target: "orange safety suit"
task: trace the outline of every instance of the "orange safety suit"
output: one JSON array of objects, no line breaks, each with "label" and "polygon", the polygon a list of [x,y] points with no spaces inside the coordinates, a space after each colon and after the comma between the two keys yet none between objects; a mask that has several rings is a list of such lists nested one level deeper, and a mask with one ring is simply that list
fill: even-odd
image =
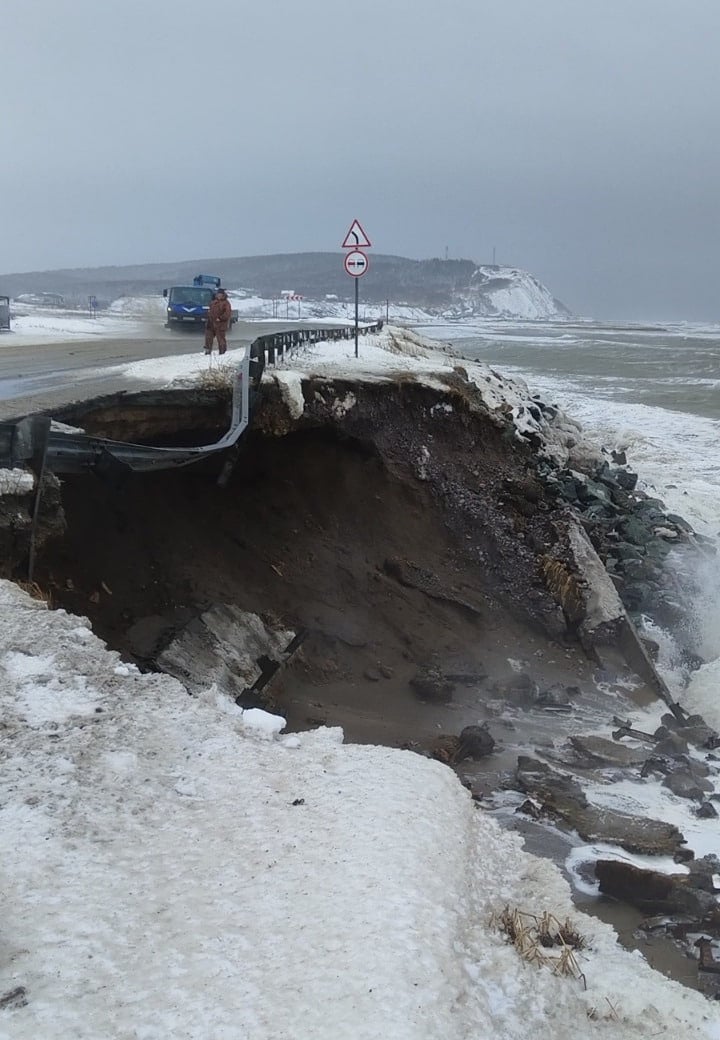
[{"label": "orange safety suit", "polygon": [[226,334],[232,319],[232,309],[229,300],[224,295],[221,299],[216,296],[209,305],[204,345],[206,354],[211,354],[214,338],[217,337],[219,353],[224,354],[227,349]]}]

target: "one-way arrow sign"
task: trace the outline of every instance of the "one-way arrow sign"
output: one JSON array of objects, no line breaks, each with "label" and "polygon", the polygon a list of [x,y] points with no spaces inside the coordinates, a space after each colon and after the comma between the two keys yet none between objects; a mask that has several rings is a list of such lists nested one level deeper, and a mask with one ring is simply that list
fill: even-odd
[{"label": "one-way arrow sign", "polygon": [[342,244],[342,248],[348,248],[353,250],[371,247],[371,243],[358,220],[354,220]]}]

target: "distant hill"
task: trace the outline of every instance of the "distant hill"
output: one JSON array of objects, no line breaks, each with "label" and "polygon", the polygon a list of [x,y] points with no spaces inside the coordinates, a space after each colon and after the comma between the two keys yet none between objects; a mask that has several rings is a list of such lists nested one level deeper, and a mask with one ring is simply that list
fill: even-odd
[{"label": "distant hill", "polygon": [[[342,268],[342,254],[319,252],[232,258],[221,258],[137,265],[73,269],[0,275],[0,291],[13,297],[30,293],[59,293],[69,304],[86,302],[88,295],[95,295],[102,306],[120,297],[159,293],[164,288],[174,284],[188,284],[197,273],[219,274],[227,288],[252,290],[258,296],[272,298],[290,290],[308,299],[320,300],[331,294],[345,300],[354,292],[351,279]],[[569,314],[568,310],[534,277],[521,269],[491,265],[477,266],[472,260],[414,260],[402,257],[370,253],[370,268],[360,284],[363,302],[380,304],[387,299],[451,317],[507,315],[517,317],[542,318]]]}]

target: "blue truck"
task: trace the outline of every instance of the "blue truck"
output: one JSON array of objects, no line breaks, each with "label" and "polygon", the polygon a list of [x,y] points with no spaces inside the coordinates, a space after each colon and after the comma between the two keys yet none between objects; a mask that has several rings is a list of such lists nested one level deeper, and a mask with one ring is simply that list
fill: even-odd
[{"label": "blue truck", "polygon": [[[163,296],[167,301],[167,327],[172,328],[184,324],[205,324],[207,318],[209,306],[216,292],[221,286],[221,280],[219,276],[201,274],[194,277],[192,285],[176,286],[163,290]],[[231,323],[235,323],[238,319],[238,312],[233,310]]]}]

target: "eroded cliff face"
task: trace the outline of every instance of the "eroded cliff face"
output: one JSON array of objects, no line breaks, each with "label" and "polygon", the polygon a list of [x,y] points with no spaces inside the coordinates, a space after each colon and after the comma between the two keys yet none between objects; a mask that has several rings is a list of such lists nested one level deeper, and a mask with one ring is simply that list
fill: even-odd
[{"label": "eroded cliff face", "polygon": [[64,535],[66,527],[59,480],[52,474],[46,473],[43,478],[41,492],[36,511],[37,480],[27,471],[22,486],[13,487],[13,480],[7,481],[0,494],[0,577],[11,578],[21,581],[27,577],[30,548],[33,541],[36,551],[42,551],[48,542],[54,543]]},{"label": "eroded cliff face", "polygon": [[[109,598],[103,616],[117,634],[123,627],[121,604],[135,617],[155,584],[167,588],[164,604],[183,603],[180,575],[193,571],[197,579],[191,598],[206,603],[200,571],[212,576],[247,609],[287,613],[304,624],[312,624],[313,586],[336,586],[335,609],[342,616],[346,596],[360,603],[379,576],[403,588],[417,588],[421,597],[470,617],[503,617],[563,641],[568,623],[539,566],[540,557],[559,546],[564,515],[534,476],[532,447],[509,438],[510,427],[478,406],[471,389],[459,379],[457,385],[432,388],[410,380],[370,383],[302,382],[306,405],[299,415],[276,385],[269,385],[226,489],[216,486],[217,466],[191,467],[178,472],[132,477],[118,485],[93,476],[65,478],[62,491],[69,518],[68,537],[44,555],[44,573],[61,601],[71,601],[81,585],[97,588],[100,582],[129,590],[125,596]],[[364,562],[348,581],[340,577],[349,557]],[[148,416],[141,416],[144,434],[150,433]],[[72,588],[58,570],[61,558]],[[93,420],[93,432],[102,433],[102,423]],[[73,565],[82,579],[69,574]]]},{"label": "eroded cliff face", "polygon": [[[633,490],[637,477],[625,469],[612,467],[557,410],[539,401],[530,405],[532,423],[525,426],[516,406],[491,407],[460,365],[452,374],[421,382],[410,376],[373,382],[306,377],[289,384],[283,376],[267,388],[255,427],[270,436],[282,437],[299,430],[322,429],[367,446],[398,481],[425,489],[444,530],[442,536],[474,578],[477,593],[503,607],[515,618],[561,643],[579,642],[593,658],[605,659],[612,650],[664,697],[666,692],[642,646],[622,598],[627,590],[629,607],[663,605],[664,587],[662,566],[653,563],[653,581],[638,587],[635,577],[639,557],[653,550],[652,560],[661,562],[674,544],[687,545],[694,537],[681,518],[656,518],[645,495]],[[626,542],[631,528],[638,545]],[[539,434],[544,420],[547,436]]]},{"label": "eroded cliff face", "polygon": [[[407,378],[362,382],[299,379],[294,395],[270,381],[225,488],[216,481],[223,461],[152,475],[130,475],[125,481],[93,475],[63,478],[61,491],[68,533],[46,545],[38,560],[36,577],[53,604],[90,617],[95,631],[142,668],[163,668],[165,650],[188,625],[215,605],[253,613],[290,631],[307,633],[301,652],[280,698],[291,725],[305,725],[318,688],[332,682],[335,709],[326,703],[317,716],[345,725],[350,739],[379,739],[378,718],[394,718],[385,738],[395,743],[414,730],[407,720],[418,713],[413,681],[421,673],[470,678],[457,695],[472,722],[477,719],[473,682],[505,676],[508,658],[536,658],[538,678],[547,686],[592,669],[575,636],[576,622],[543,574],[542,560],[562,558],[570,516],[535,476],[535,448],[517,437],[508,414],[490,412],[460,372],[433,387]],[[134,395],[131,412],[146,439],[172,440],[186,435],[152,399],[144,410],[141,395]],[[96,413],[91,401],[62,417],[103,436],[106,422],[116,434],[125,402],[104,400]],[[188,403],[196,433],[222,425],[222,401],[203,418],[192,396]],[[439,723],[433,709],[423,710],[421,726],[433,733]]]},{"label": "eroded cliff face", "polygon": [[[140,512],[145,531],[157,514],[171,541],[186,517],[195,528],[218,530],[230,516],[246,526],[249,488],[258,514],[271,501],[292,515],[298,494],[311,531],[315,515],[364,517],[362,528],[353,532],[354,545],[363,546],[371,530],[376,566],[387,574],[402,573],[404,584],[443,588],[440,598],[498,614],[561,644],[578,644],[596,657],[597,645],[628,647],[637,640],[618,594],[628,582],[618,568],[635,568],[648,547],[623,541],[634,537],[664,551],[669,538],[688,539],[688,526],[665,517],[657,528],[656,506],[633,490],[635,477],[626,470],[613,470],[583,439],[571,421],[537,399],[521,398],[511,384],[504,399],[502,377],[488,369],[493,390],[471,381],[464,366],[446,367],[440,374],[420,379],[408,372],[367,378],[330,378],[283,370],[266,379],[250,432],[234,457],[177,474],[136,477],[117,485],[93,476],[65,481],[63,496],[73,501],[72,530],[87,530],[76,550],[78,571],[88,570],[96,542],[107,555],[117,552],[132,573],[138,549],[125,543],[131,523],[104,516],[111,501],[116,514],[130,519]],[[66,411],[61,417],[99,436],[168,444],[213,439],[227,421],[228,397],[205,390],[126,395],[87,402]],[[21,578],[32,502],[4,498],[5,532],[4,574]],[[56,481],[43,492],[40,543],[63,521]],[[172,576],[186,567],[178,544],[161,577],[171,584],[167,602],[185,605]],[[273,557],[297,556],[298,531],[291,527],[283,547],[271,546]],[[216,466],[233,464],[235,473],[224,493],[215,490]],[[262,611],[267,590],[261,583],[255,596],[244,595],[243,609]],[[645,676],[653,670],[645,655],[631,647],[630,665]],[[299,589],[282,604],[299,618],[307,614]],[[173,516],[160,519],[166,508],[155,493],[158,486],[173,504]],[[212,487],[205,496],[182,499],[182,488]],[[429,527],[423,538],[410,536],[420,520]],[[65,593],[48,571],[60,602]],[[305,551],[311,558],[316,550],[309,535]],[[362,477],[357,474],[359,457],[367,460]],[[211,500],[213,518],[201,516]],[[604,566],[610,552],[612,556],[612,576]],[[48,561],[64,552],[49,551]],[[70,591],[77,585],[69,573]]]},{"label": "eroded cliff face", "polygon": [[559,639],[567,633],[567,621],[561,606],[544,579],[539,558],[561,547],[561,531],[568,519],[565,507],[552,497],[536,476],[536,459],[531,445],[514,438],[514,427],[502,417],[489,412],[472,386],[459,375],[434,388],[410,378],[376,383],[310,378],[302,381],[303,412],[294,415],[281,386],[270,387],[255,420],[255,430],[279,438],[300,430],[324,430],[345,441],[354,441],[373,454],[394,480],[423,496],[423,511],[434,512],[444,529],[442,537],[477,596],[489,602],[502,603],[513,615]]}]

